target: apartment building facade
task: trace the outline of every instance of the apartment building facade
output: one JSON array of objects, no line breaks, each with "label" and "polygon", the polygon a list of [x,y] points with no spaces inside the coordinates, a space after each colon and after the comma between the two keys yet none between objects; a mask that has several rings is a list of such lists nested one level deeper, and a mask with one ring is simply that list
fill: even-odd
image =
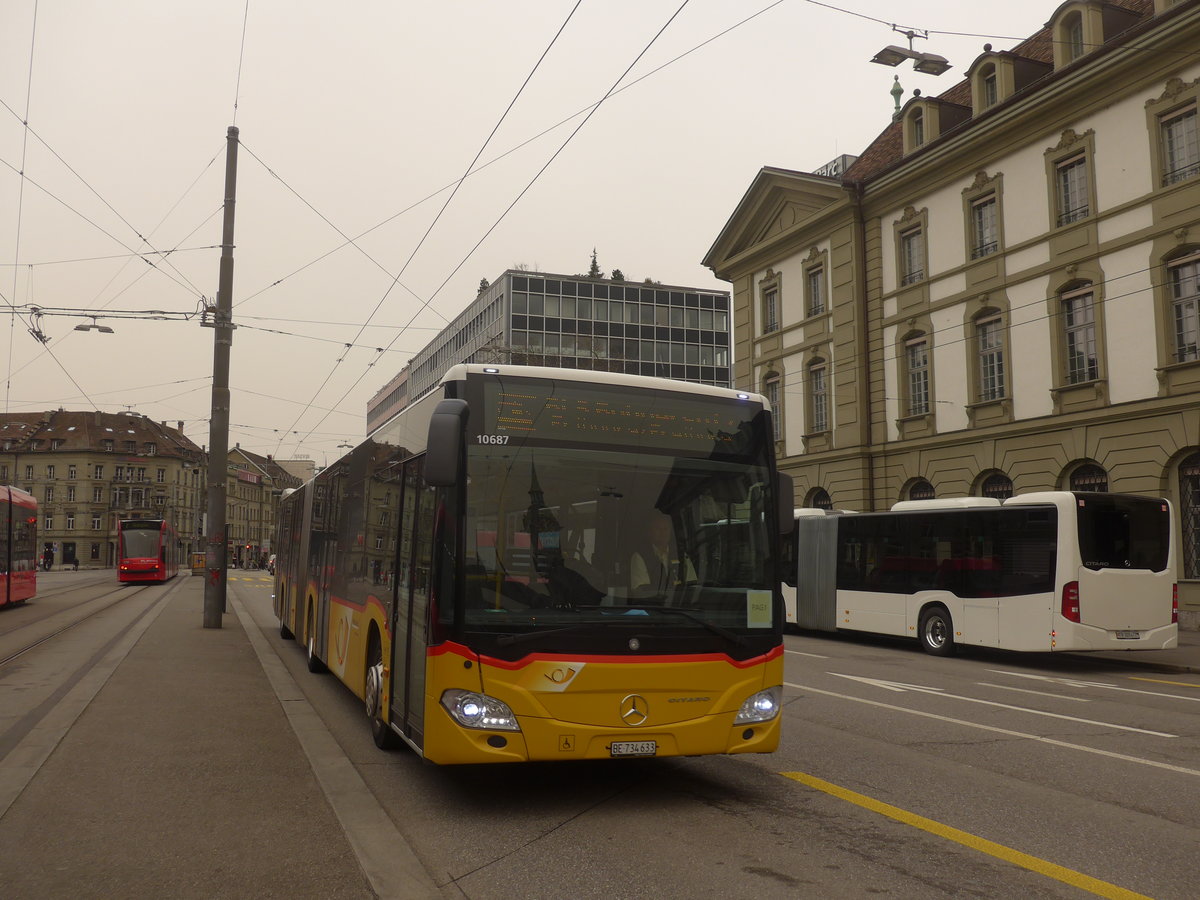
[{"label": "apartment building facade", "polygon": [[1070,0],[1052,9],[1046,26],[1008,52],[985,48],[966,70],[966,78],[936,97],[915,94],[844,172],[822,175],[772,167],[761,169],[704,260],[733,289],[735,382],[776,398],[781,465],[796,478],[798,505],[874,510],[905,499],[1022,493],[1050,489],[1109,490],[1168,497],[1176,510],[1181,610],[1188,623],[1200,618],[1200,140],[1198,132],[1200,5],[1198,0]]},{"label": "apartment building facade", "polygon": [[175,527],[185,552],[202,549],[202,512],[205,506],[204,451],[183,434],[181,421],[175,428],[134,413],[82,412],[59,410],[42,413],[0,413],[0,483],[11,483],[33,494],[39,502],[39,554],[50,548],[55,565],[114,566],[116,558],[117,522],[129,518],[166,518]]}]

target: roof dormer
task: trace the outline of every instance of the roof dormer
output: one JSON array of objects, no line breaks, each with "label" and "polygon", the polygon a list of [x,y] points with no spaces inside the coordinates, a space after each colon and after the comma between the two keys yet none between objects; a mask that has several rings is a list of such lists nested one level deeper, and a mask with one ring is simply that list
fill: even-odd
[{"label": "roof dormer", "polygon": [[970,118],[970,110],[964,106],[937,98],[923,97],[918,90],[905,106],[901,114],[902,118],[903,150],[906,155],[915,151]]},{"label": "roof dormer", "polygon": [[985,44],[983,53],[972,64],[967,72],[971,86],[972,110],[976,116],[1008,98],[1028,85],[1052,71],[1052,67],[1047,63],[1005,51],[993,51],[990,44]]},{"label": "roof dormer", "polygon": [[1061,69],[1081,58],[1137,23],[1142,17],[1137,13],[1103,0],[1069,0],[1058,8],[1047,26],[1052,28],[1054,60],[1054,69]]}]

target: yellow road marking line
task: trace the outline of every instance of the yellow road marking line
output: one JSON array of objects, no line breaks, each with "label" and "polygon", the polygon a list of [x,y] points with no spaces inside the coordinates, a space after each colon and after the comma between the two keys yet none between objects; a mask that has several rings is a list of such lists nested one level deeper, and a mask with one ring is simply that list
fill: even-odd
[{"label": "yellow road marking line", "polygon": [[1156,679],[1134,676],[1128,676],[1132,680],[1170,685],[1193,687],[1200,687],[1200,683],[1192,682],[1184,682],[1161,679]]},{"label": "yellow road marking line", "polygon": [[782,772],[783,776],[871,811],[987,854],[1101,897],[1128,900],[1150,900],[1146,896],[1047,861],[910,812],[804,773],[796,772]]}]

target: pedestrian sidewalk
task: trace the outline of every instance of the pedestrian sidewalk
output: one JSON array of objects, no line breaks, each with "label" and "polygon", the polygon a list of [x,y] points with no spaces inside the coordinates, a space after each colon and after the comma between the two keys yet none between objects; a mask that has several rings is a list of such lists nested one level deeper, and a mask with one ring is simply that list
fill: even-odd
[{"label": "pedestrian sidewalk", "polygon": [[23,763],[33,774],[21,791],[6,790],[0,807],[0,883],[5,897],[207,898],[220,897],[365,898],[377,896],[308,758],[246,629],[255,627],[233,595],[221,629],[203,629],[203,578],[182,575],[126,635],[99,652],[104,656],[55,703],[54,709],[0,763],[0,782],[9,786]]}]

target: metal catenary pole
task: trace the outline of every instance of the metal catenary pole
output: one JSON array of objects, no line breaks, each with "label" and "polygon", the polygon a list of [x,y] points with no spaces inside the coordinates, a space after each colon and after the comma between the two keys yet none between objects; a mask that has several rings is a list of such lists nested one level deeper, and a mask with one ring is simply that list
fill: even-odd
[{"label": "metal catenary pole", "polygon": [[230,354],[233,334],[232,311],[234,225],[238,128],[230,125],[227,132],[227,149],[223,231],[216,308],[212,324],[214,331],[214,354],[209,446],[208,501],[208,519],[203,628],[221,628],[227,593],[226,524],[226,506],[230,396],[229,386]]}]

